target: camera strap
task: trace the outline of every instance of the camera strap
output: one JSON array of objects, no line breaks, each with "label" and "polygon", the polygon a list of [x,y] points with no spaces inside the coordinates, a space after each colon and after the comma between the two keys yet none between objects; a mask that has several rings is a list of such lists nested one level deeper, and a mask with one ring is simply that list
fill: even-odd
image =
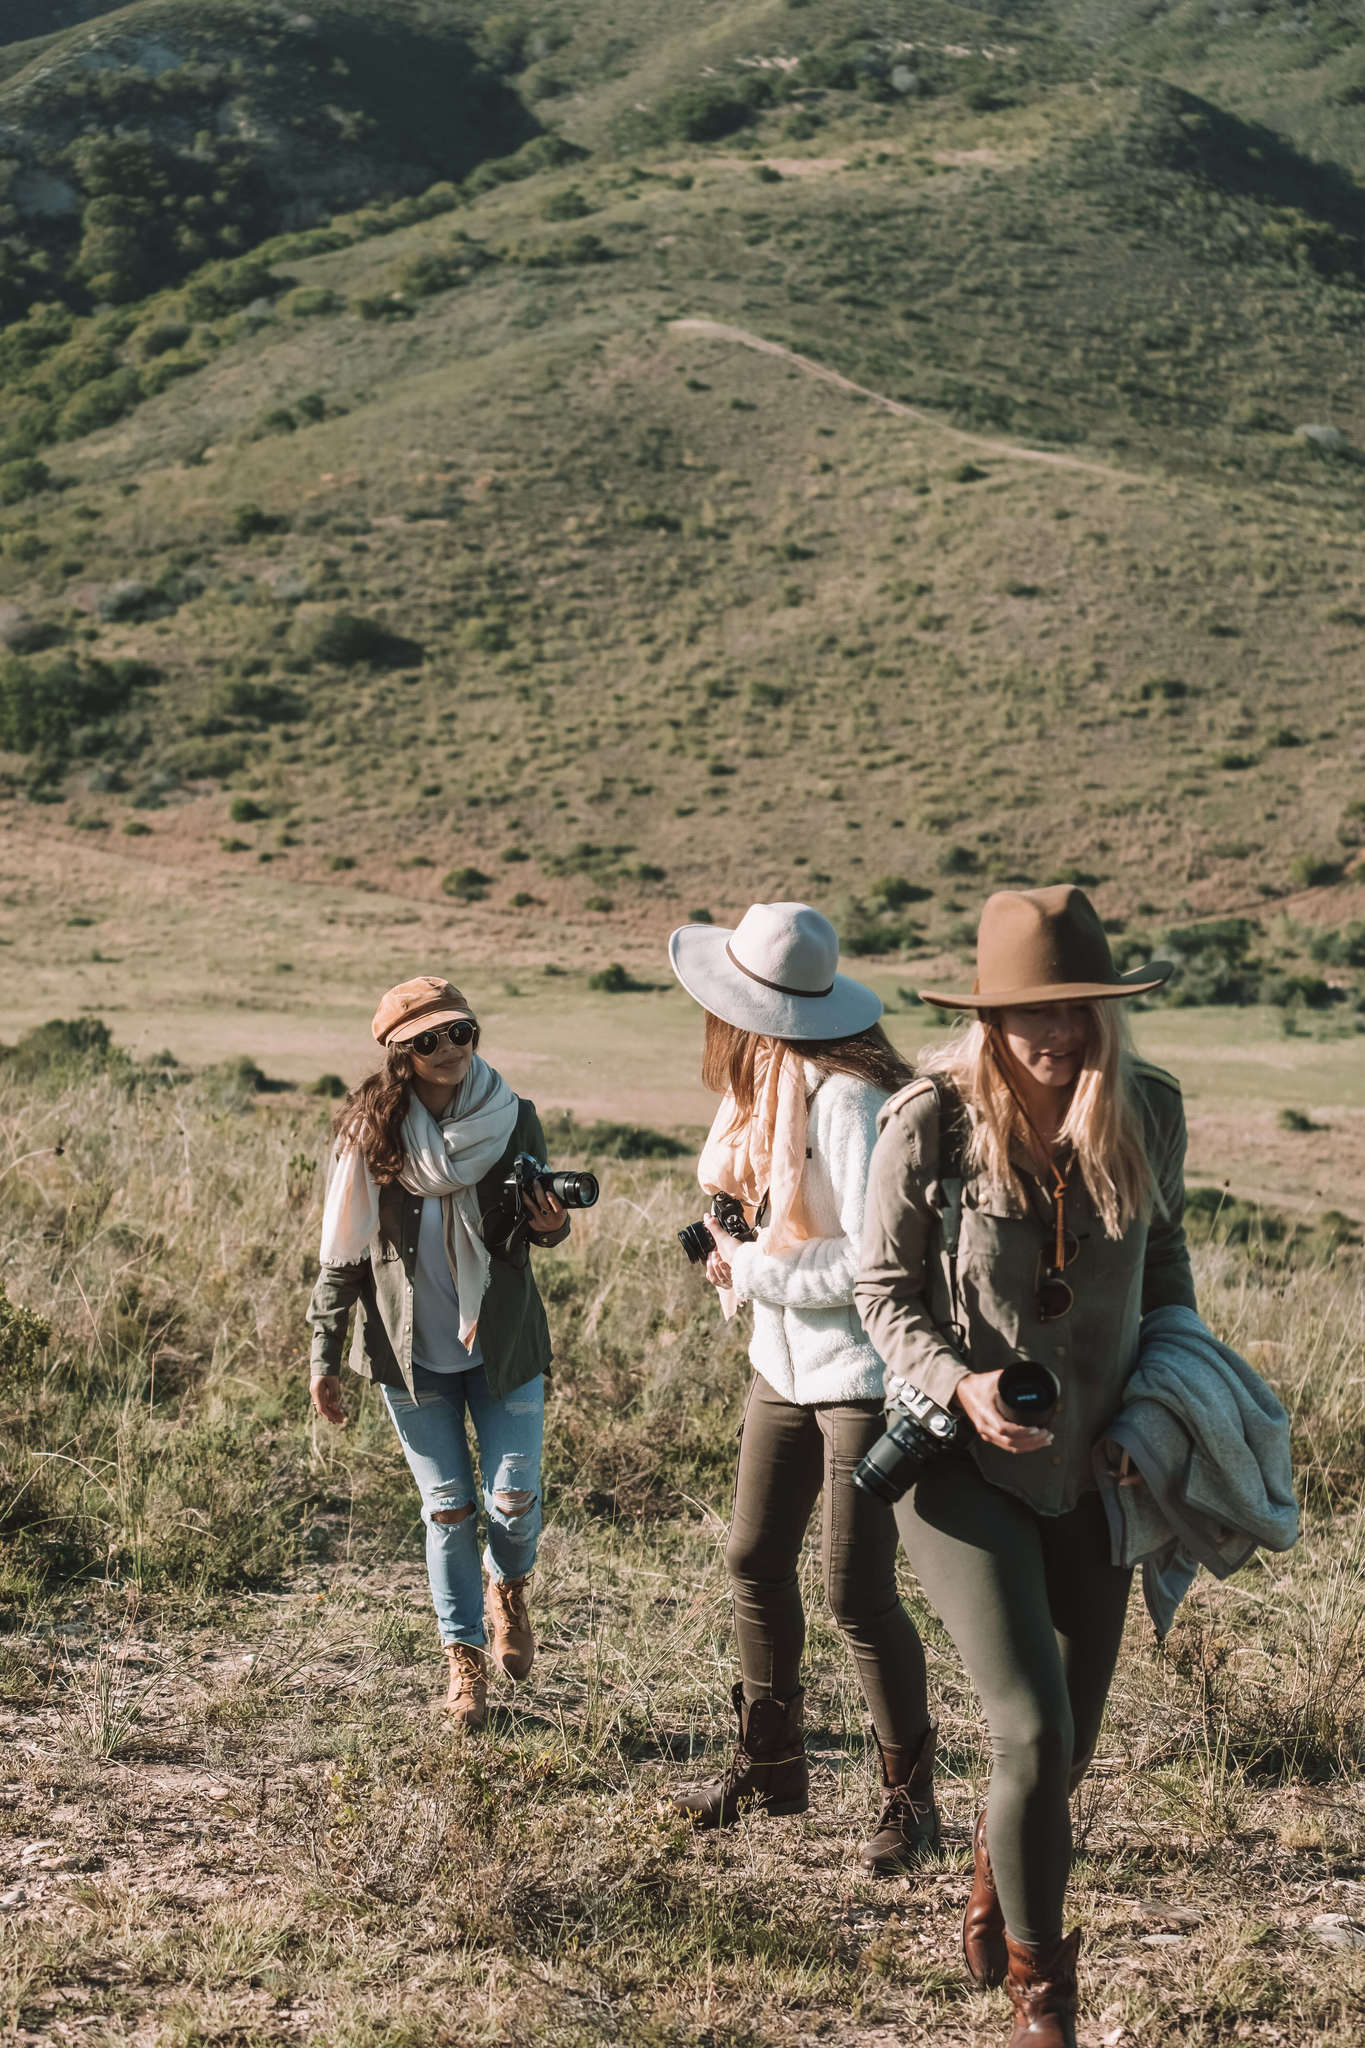
[{"label": "camera strap", "polygon": [[961,1354],[966,1353],[966,1332],[961,1319],[958,1280],[958,1256],[962,1222],[966,1109],[956,1092],[935,1077],[933,1083],[939,1107],[939,1180],[943,1201],[939,1214],[940,1239],[947,1269],[950,1300],[950,1337]]}]

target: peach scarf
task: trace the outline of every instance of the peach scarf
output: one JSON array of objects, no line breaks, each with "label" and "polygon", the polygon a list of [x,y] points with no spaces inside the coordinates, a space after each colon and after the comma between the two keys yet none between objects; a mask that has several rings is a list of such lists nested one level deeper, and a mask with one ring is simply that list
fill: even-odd
[{"label": "peach scarf", "polygon": [[[722,1100],[698,1161],[698,1180],[708,1194],[724,1192],[739,1199],[751,1223],[766,1193],[768,1200],[767,1221],[759,1236],[760,1249],[767,1254],[781,1254],[813,1235],[803,1205],[802,1184],[807,1156],[808,1097],[804,1063],[780,1049],[768,1056],[760,1052],[755,1068],[755,1102],[748,1119],[737,1122],[734,1096],[728,1092]],[[727,1320],[738,1306],[733,1290],[718,1290]]]}]

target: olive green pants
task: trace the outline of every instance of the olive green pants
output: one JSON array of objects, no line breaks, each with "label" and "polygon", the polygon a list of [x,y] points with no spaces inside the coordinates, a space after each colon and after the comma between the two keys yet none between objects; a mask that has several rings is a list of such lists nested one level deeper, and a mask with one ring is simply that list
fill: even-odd
[{"label": "olive green pants", "polygon": [[826,1598],[851,1653],[880,1744],[913,1750],[922,1742],[928,1723],[925,1659],[918,1634],[900,1602],[896,1586],[897,1528],[891,1511],[853,1486],[852,1471],[885,1429],[884,1405],[879,1401],[810,1405],[791,1404],[755,1373],[746,1402],[726,1563],[731,1583],[740,1667],[746,1698],[790,1699],[797,1690],[806,1628],[797,1575],[801,1548],[816,1501],[823,1496],[821,1560]]},{"label": "olive green pants", "polygon": [[1099,1493],[1088,1493],[1068,1514],[1048,1518],[985,1480],[969,1457],[949,1456],[930,1466],[895,1511],[901,1539],[924,1593],[951,1634],[986,1713],[993,1764],[988,1801],[987,1837],[994,1876],[1008,1931],[1021,1942],[1043,1944],[1061,1935],[1064,1894],[1071,1860],[1069,1796],[1093,1754],[1121,1641],[1132,1573],[1111,1565],[1108,1526]]}]

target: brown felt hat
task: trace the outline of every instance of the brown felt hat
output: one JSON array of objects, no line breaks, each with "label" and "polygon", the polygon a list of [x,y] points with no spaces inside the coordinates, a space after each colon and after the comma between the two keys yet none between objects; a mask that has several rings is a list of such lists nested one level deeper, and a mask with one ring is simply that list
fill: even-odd
[{"label": "brown felt hat", "polygon": [[971,994],[917,990],[922,1001],[947,1009],[979,1009],[1132,996],[1159,987],[1173,972],[1172,962],[1154,961],[1121,975],[1115,968],[1103,925],[1085,893],[1074,885],[1059,885],[1039,890],[996,892],[985,903],[978,932],[976,977]]},{"label": "brown felt hat", "polygon": [[397,985],[386,992],[381,999],[372,1022],[373,1037],[381,1044],[401,1043],[422,1031],[441,1024],[461,1020],[476,1021],[471,1008],[461,993],[446,980],[433,976],[421,976]]}]

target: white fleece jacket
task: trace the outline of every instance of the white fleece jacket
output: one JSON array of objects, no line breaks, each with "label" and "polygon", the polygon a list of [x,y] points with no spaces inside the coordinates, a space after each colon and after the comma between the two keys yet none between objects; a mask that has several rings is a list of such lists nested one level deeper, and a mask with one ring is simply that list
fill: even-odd
[{"label": "white fleece jacket", "polygon": [[817,1089],[810,1105],[803,1190],[808,1218],[818,1234],[785,1252],[770,1255],[765,1248],[766,1232],[740,1248],[730,1266],[736,1295],[753,1304],[754,1328],[748,1355],[754,1368],[783,1399],[802,1405],[882,1398],[884,1366],[865,1334],[853,1304],[870,1159],[877,1138],[876,1117],[888,1096],[871,1083],[843,1074],[821,1075],[807,1065],[808,1086]]}]

